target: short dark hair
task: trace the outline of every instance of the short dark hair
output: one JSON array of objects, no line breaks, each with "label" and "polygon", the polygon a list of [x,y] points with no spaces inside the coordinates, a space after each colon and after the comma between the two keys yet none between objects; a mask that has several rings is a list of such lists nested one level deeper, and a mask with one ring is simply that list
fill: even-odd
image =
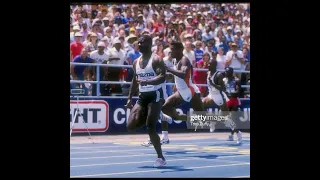
[{"label": "short dark hair", "polygon": [[173,46],[171,47],[180,48],[178,49],[183,49],[184,47],[182,43],[178,41],[172,41],[171,45]]}]

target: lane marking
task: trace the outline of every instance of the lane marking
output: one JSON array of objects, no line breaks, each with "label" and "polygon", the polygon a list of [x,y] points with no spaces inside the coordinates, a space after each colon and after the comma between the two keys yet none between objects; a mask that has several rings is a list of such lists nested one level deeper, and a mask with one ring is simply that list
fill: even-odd
[{"label": "lane marking", "polygon": [[[241,162],[242,164],[242,161],[224,160],[223,159],[238,157],[249,156],[247,155],[238,155],[236,156],[225,156],[219,157],[212,159],[208,159],[196,157],[192,157],[177,159],[171,159],[167,160],[168,162],[175,161],[193,160],[211,161],[215,160],[227,162],[234,163],[234,162],[239,163]],[[97,166],[106,166],[113,165],[130,164],[137,164],[142,163],[155,162],[150,160],[148,161],[142,161],[126,162],[116,163],[98,164],[93,164],[75,165],[71,165],[70,168],[86,167]],[[174,155],[166,155],[169,156],[176,156]],[[154,156],[153,153],[152,155]]]},{"label": "lane marking", "polygon": [[[171,171],[168,169],[157,169],[155,170],[137,171],[122,172],[116,173],[97,174],[82,175],[78,176],[70,176],[70,178],[88,177],[107,176],[116,175],[129,174],[144,173],[155,172],[164,171],[166,170]],[[236,164],[218,165],[208,166],[204,166],[188,167],[183,168],[185,169],[195,169],[212,168],[224,167],[233,166],[250,165],[250,163],[238,163]],[[173,171],[175,170],[170,170]]]}]

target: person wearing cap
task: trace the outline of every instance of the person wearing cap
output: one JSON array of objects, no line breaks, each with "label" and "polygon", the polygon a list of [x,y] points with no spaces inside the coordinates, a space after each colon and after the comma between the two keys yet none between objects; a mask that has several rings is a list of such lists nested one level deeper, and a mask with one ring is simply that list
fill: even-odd
[{"label": "person wearing cap", "polygon": [[78,32],[80,32],[80,28],[77,24],[77,26],[73,26],[72,30],[74,31],[72,32],[70,32],[70,44],[75,41],[75,34]]},{"label": "person wearing cap", "polygon": [[101,27],[102,28],[109,27],[110,21],[108,17],[105,17],[102,19],[103,23]]},{"label": "person wearing cap", "polygon": [[[107,62],[109,59],[109,57],[105,51],[106,46],[104,42],[100,41],[98,44],[98,50],[95,50],[90,53],[90,58],[93,59],[94,63],[101,64],[107,64]],[[106,81],[107,79],[107,67],[100,67],[100,81]],[[107,94],[105,90],[105,85],[100,85],[100,92],[102,96],[108,95]],[[92,70],[92,78],[93,80],[97,80],[96,69],[98,67],[93,67]],[[98,95],[96,93],[96,84],[93,84],[92,87],[92,95],[94,96]]]},{"label": "person wearing cap", "polygon": [[107,36],[109,39],[108,43],[109,42],[108,48],[112,48],[112,43],[114,39],[114,36],[112,34],[112,28],[111,27],[107,27],[105,28],[104,29],[105,34],[104,32],[105,36]]},{"label": "person wearing cap", "polygon": [[89,32],[87,27],[87,23],[83,22],[82,27],[80,32],[83,36],[81,40],[81,42],[84,42],[85,41],[87,36]]},{"label": "person wearing cap", "polygon": [[110,38],[107,37],[109,36],[104,36],[101,40],[101,42],[104,42],[105,46],[104,50],[105,52],[106,54],[107,52],[111,47]]},{"label": "person wearing cap", "polygon": [[227,33],[226,38],[228,44],[230,41],[234,41],[233,32],[233,30],[231,26],[228,26],[227,29]]},{"label": "person wearing cap", "polygon": [[[73,80],[87,80],[91,81],[92,79],[90,75],[90,66],[83,66],[71,65],[71,75]],[[77,63],[93,63],[93,60],[88,56],[88,52],[86,48],[82,48],[80,51],[79,55],[76,55],[72,62]],[[87,86],[86,83],[79,83],[81,84],[72,83],[71,85],[71,89],[76,89],[81,88],[85,90],[85,96],[88,96],[88,87],[91,85]]]},{"label": "person wearing cap", "polygon": [[[123,65],[124,65],[125,59],[126,61],[125,53],[121,48],[121,42],[117,36],[114,40],[113,45],[114,47],[110,49],[109,50],[107,53],[109,55],[109,59],[108,64]],[[111,81],[117,81],[121,80],[119,78],[120,73],[122,70],[122,68],[109,67],[108,70],[108,80]],[[119,85],[110,84],[107,89],[111,89],[111,93],[121,93],[121,86]]]},{"label": "person wearing cap", "polygon": [[[242,51],[238,50],[238,48],[237,44],[233,42],[231,45],[231,50],[227,52],[226,57],[227,58],[226,65],[227,67],[231,67],[235,70],[240,70],[242,66],[245,62],[244,60]],[[240,74],[236,74],[236,75],[240,80]]]},{"label": "person wearing cap", "polygon": [[194,65],[195,65],[196,61],[195,60],[195,56],[194,51],[193,51],[191,46],[192,42],[188,40],[187,40],[184,46],[183,55],[187,57],[190,61],[191,64]]},{"label": "person wearing cap", "polygon": [[124,40],[128,43],[125,45],[126,58],[128,55],[129,51],[133,51],[134,50],[133,43],[134,42],[138,40],[136,36],[132,34],[131,34]]},{"label": "person wearing cap", "polygon": [[235,38],[236,36],[237,38],[238,39],[236,44],[237,44],[241,51],[242,49],[243,43],[244,41],[242,37],[241,36],[241,30],[239,29],[237,29],[236,32]]},{"label": "person wearing cap", "polygon": [[75,57],[79,55],[84,47],[84,46],[81,42],[82,34],[80,32],[76,32],[74,36],[75,41],[70,44],[70,60],[71,62],[74,58]]}]

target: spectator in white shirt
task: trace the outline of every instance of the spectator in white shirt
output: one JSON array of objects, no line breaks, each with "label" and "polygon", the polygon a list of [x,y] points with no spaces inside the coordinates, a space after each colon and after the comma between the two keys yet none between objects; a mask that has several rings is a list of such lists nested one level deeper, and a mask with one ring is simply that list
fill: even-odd
[{"label": "spectator in white shirt", "polygon": [[[173,59],[171,55],[171,51],[169,51],[168,54],[169,55],[163,58],[164,64],[168,67],[173,68],[174,64],[173,66]],[[173,75],[172,74],[167,72],[166,75],[166,82],[169,83],[173,83],[174,81]],[[167,85],[166,87],[168,96],[172,95],[173,91],[173,86],[171,85]]]},{"label": "spectator in white shirt", "polygon": [[[231,50],[227,52],[226,57],[227,58],[226,65],[233,68],[235,70],[241,70],[241,66],[246,62],[244,60],[242,51],[238,50],[238,48],[237,44],[233,43],[231,45]],[[237,76],[240,80],[241,78],[240,73],[239,75],[238,73],[234,75]]]},{"label": "spectator in white shirt", "polygon": [[[94,60],[94,63],[101,64],[107,64],[109,57],[105,51],[104,50],[106,46],[104,42],[99,42],[98,45],[98,50],[92,51],[90,54],[90,58]],[[102,81],[106,81],[107,79],[107,67],[100,67],[99,70],[99,80]],[[100,92],[102,96],[105,96],[107,94],[105,90],[105,85],[100,84]],[[92,79],[95,80],[97,79],[97,74],[96,76],[97,71],[96,68],[98,67],[93,67],[92,71],[93,76]],[[96,94],[96,84],[93,84],[92,89],[92,95],[95,96]]]},{"label": "spectator in white shirt", "polygon": [[[121,43],[119,39],[120,38],[115,38],[114,43],[113,41],[114,47],[112,48],[108,51],[109,59],[108,64],[123,65],[126,57],[125,58],[125,53],[122,49],[121,51]],[[120,79],[119,78],[120,73],[122,70],[122,68],[112,67],[108,67],[108,80],[110,81],[114,81],[119,82]],[[112,84],[108,85],[108,90],[110,90],[110,93],[115,93],[119,94],[122,93],[121,87],[119,84],[115,85],[116,84]]]},{"label": "spectator in white shirt", "polygon": [[217,69],[225,69],[226,65],[226,55],[224,55],[224,51],[223,47],[219,47],[218,50],[217,59],[216,57],[217,65]]},{"label": "spectator in white shirt", "polygon": [[195,60],[195,56],[194,52],[191,47],[191,43],[190,41],[186,41],[185,46],[185,50],[184,48],[183,55],[185,56],[189,59],[191,64],[195,67],[196,63],[195,65],[196,62]]}]

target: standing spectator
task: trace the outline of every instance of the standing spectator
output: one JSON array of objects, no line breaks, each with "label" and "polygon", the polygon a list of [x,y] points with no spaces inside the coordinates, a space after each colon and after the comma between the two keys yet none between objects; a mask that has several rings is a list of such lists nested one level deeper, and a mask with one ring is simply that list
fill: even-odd
[{"label": "standing spectator", "polygon": [[[168,56],[164,57],[163,60],[166,66],[172,68],[173,68],[174,64],[173,66],[173,59],[171,55],[171,51],[169,51],[168,54]],[[172,74],[167,72],[166,75],[166,83],[174,83],[174,78]],[[173,86],[171,85],[167,85],[166,87],[168,96],[172,95],[173,91]]]},{"label": "standing spectator", "polygon": [[[73,80],[87,80],[91,81],[90,73],[89,72],[90,66],[79,66],[71,65],[71,73]],[[81,55],[77,55],[73,60],[73,62],[78,63],[93,63],[93,60],[89,57],[88,56],[88,50],[87,52],[86,48],[82,48],[81,51]],[[88,94],[88,85],[80,83],[81,84],[71,84],[72,89],[79,88],[81,88],[85,90],[85,96],[89,95]]]},{"label": "standing spectator", "polygon": [[[233,43],[231,45],[231,50],[229,51],[228,52],[226,56],[227,58],[226,65],[233,68],[235,70],[241,70],[242,64],[244,64],[244,60],[242,51],[238,50],[238,48],[237,44]],[[240,79],[241,79],[240,75],[238,74],[234,74]]]},{"label": "standing spectator", "polygon": [[185,47],[183,53],[183,55],[187,57],[190,61],[191,64],[195,67],[196,67],[196,64],[195,53],[192,49],[191,45],[192,45],[190,41],[186,41]]},{"label": "standing spectator", "polygon": [[226,55],[224,55],[224,52],[223,47],[219,47],[217,57],[216,59],[217,63],[217,69],[225,69],[226,65]]},{"label": "standing spectator", "polygon": [[82,34],[80,32],[76,32],[78,33],[75,33],[75,42],[71,43],[70,46],[70,61],[72,61],[75,57],[79,55],[84,47],[84,46],[81,42]]},{"label": "standing spectator", "polygon": [[[90,53],[90,58],[93,59],[94,63],[101,64],[107,64],[107,62],[109,58],[107,54],[104,50],[106,46],[104,42],[99,42],[98,45],[98,50],[95,50]],[[107,67],[100,67],[99,79],[101,81],[106,81],[107,79]],[[105,90],[105,85],[100,84],[100,92],[102,96],[105,96],[107,94]],[[96,80],[97,78],[97,74],[96,76],[97,70],[96,72],[97,67],[92,67],[92,69],[93,79]],[[93,84],[92,89],[92,95],[94,96],[98,95],[96,93],[96,84]]]},{"label": "standing spectator", "polygon": [[[126,58],[125,56],[125,52],[122,50],[121,49],[121,43],[119,39],[120,38],[115,38],[113,43],[114,47],[113,48],[109,50],[108,55],[109,55],[109,59],[108,64],[123,65]],[[110,67],[108,69],[108,80],[111,81],[119,82],[119,77],[120,73],[122,70],[122,68]],[[110,90],[111,93],[121,93],[121,87],[119,84],[115,85],[116,84],[112,84],[108,85],[108,91]]]},{"label": "standing spectator", "polygon": [[[206,78],[207,72],[204,71],[194,70],[193,79],[195,84],[206,84]],[[197,68],[203,68],[207,69],[208,68],[208,64],[210,57],[209,53],[207,51],[205,54],[204,52],[203,58],[197,62]],[[201,93],[201,95],[203,98],[206,94],[207,88],[206,86],[200,86],[199,89]]]}]

